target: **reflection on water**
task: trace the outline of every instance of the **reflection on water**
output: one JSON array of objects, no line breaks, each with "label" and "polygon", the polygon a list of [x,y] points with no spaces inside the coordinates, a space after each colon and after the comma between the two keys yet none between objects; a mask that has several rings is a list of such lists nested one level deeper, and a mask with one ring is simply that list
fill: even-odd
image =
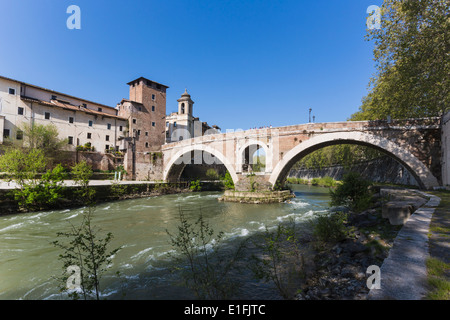
[{"label": "reflection on water", "polygon": [[[192,298],[189,292],[177,285],[176,275],[169,273],[170,261],[167,257],[167,253],[172,250],[166,230],[176,232],[179,210],[182,209],[188,219],[195,220],[201,213],[216,232],[223,231],[228,241],[243,239],[289,219],[300,221],[307,219],[318,213],[326,211],[329,199],[328,189],[323,188],[294,185],[295,198],[289,203],[260,205],[218,202],[221,192],[208,192],[168,195],[106,203],[96,206],[92,223],[104,232],[113,232],[114,238],[109,248],[123,247],[115,256],[111,267],[102,279],[101,285],[103,298],[112,299],[185,299]],[[54,277],[61,275],[62,269],[58,256],[61,252],[50,243],[56,239],[57,232],[69,230],[71,224],[78,225],[81,221],[82,208],[5,216],[0,218],[0,299],[59,299],[63,298],[58,291],[58,284]],[[263,286],[250,281],[248,299],[266,297]],[[119,280],[115,275],[118,270],[122,275]]]}]

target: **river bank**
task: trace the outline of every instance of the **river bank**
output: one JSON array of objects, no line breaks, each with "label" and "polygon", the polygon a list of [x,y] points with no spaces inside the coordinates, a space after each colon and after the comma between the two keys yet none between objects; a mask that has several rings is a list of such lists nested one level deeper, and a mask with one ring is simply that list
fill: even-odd
[{"label": "river bank", "polygon": [[[310,270],[307,279],[300,287],[295,299],[302,300],[365,300],[373,298],[367,284],[368,278],[373,273],[367,273],[370,266],[375,266],[381,268],[386,259],[390,256],[390,252],[401,230],[403,230],[403,225],[392,225],[387,217],[383,215],[383,201],[378,201],[374,207],[359,214],[349,212],[346,224],[348,234],[342,241],[323,243],[308,239],[304,243],[309,249],[310,255],[309,259],[314,262],[309,266]],[[395,282],[397,281],[404,282],[404,279],[398,279],[393,275],[389,275],[383,279],[390,279]],[[419,201],[422,196],[408,192],[408,190],[400,190],[404,194],[406,193],[410,196],[415,196]],[[390,287],[398,285],[390,283]],[[407,268],[408,262],[403,266]]]},{"label": "river bank", "polygon": [[[174,183],[139,181],[122,181],[118,182],[111,180],[98,181],[94,180],[90,182],[89,187],[95,191],[93,200],[94,204],[98,204],[106,202],[141,198],[171,194],[192,192],[189,182],[178,182]],[[71,181],[66,181],[65,186],[62,190],[61,195],[55,204],[35,211],[52,210],[71,209],[85,206],[85,202],[81,201],[77,193],[80,188]],[[0,216],[22,213],[31,212],[20,207],[11,192],[15,187],[14,183],[0,182]],[[213,191],[220,190],[221,186],[216,183],[206,181],[201,184],[205,191]]]}]

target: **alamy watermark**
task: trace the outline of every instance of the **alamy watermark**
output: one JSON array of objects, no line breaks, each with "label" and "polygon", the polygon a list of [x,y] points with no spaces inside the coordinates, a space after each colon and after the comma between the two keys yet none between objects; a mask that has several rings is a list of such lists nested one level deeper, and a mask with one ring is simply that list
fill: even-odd
[{"label": "alamy watermark", "polygon": [[71,5],[67,8],[66,13],[71,15],[67,18],[66,25],[69,30],[77,29],[77,30],[81,29],[81,10],[79,6],[75,5]]},{"label": "alamy watermark", "polygon": [[381,28],[381,8],[376,5],[372,5],[368,7],[366,13],[370,14],[366,22],[367,28],[370,30],[377,29],[377,30]]},{"label": "alamy watermark", "polygon": [[67,272],[70,276],[68,278],[66,282],[66,288],[69,290],[77,290],[81,288],[81,271],[80,267],[75,265],[72,265],[67,268]]},{"label": "alamy watermark", "polygon": [[379,267],[375,265],[370,265],[367,269],[366,273],[370,275],[367,280],[366,283],[368,289],[381,289],[381,271]]}]

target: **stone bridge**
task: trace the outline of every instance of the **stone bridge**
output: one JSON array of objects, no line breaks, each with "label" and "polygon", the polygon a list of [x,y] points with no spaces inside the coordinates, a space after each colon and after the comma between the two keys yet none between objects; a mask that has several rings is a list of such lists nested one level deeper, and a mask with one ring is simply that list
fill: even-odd
[{"label": "stone bridge", "polygon": [[[399,162],[413,174],[420,186],[424,189],[429,189],[442,185],[441,134],[441,118],[425,118],[418,119],[382,121],[354,121],[326,123],[312,123],[281,127],[245,130],[229,130],[225,133],[206,135],[163,145],[162,150],[164,155],[163,174],[164,181],[175,181],[179,180],[184,169],[187,164],[223,164],[230,174],[235,184],[236,190],[252,190],[256,184],[259,189],[270,189],[278,183],[284,182],[291,167],[300,159],[313,151],[327,146],[341,144],[356,144],[370,147],[380,150]],[[265,151],[266,163],[264,172],[252,172],[250,163],[253,152],[261,148]]]}]

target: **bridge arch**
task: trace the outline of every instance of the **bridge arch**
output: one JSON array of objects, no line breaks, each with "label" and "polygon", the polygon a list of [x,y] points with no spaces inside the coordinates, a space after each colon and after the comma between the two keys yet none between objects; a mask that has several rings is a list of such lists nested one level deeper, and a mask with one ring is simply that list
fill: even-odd
[{"label": "bridge arch", "polygon": [[[268,145],[261,141],[252,139],[250,139],[243,144],[244,145],[239,146],[237,154],[237,163],[236,167],[238,172],[243,172],[243,167],[246,163],[246,156],[246,152],[253,153],[250,151],[255,151],[259,149],[263,149],[265,154],[265,172],[271,172],[272,166],[272,155],[271,151],[268,146]],[[254,146],[257,148],[250,148]],[[247,156],[251,156],[250,154]]]},{"label": "bridge arch", "polygon": [[301,143],[286,153],[280,161],[276,165],[268,181],[273,185],[277,182],[285,179],[291,167],[299,160],[308,154],[314,151],[327,146],[341,144],[357,144],[375,148],[387,154],[405,166],[412,174],[415,177],[421,188],[426,189],[430,189],[439,185],[438,181],[427,167],[419,160],[415,156],[408,152],[402,147],[393,141],[380,136],[375,135],[357,131],[355,132],[340,132],[321,134]]},{"label": "bridge arch", "polygon": [[[177,166],[176,162],[185,155],[192,152],[199,151],[208,153],[213,156],[217,159],[223,164],[230,174],[233,181],[236,184],[239,180],[236,172],[233,166],[227,158],[219,151],[206,145],[200,144],[198,145],[189,145],[185,146],[173,154],[170,158],[168,162],[164,167],[163,177],[164,181],[170,181],[170,180],[174,173],[174,167]],[[182,167],[179,173],[180,175],[184,167],[184,166]]]}]

